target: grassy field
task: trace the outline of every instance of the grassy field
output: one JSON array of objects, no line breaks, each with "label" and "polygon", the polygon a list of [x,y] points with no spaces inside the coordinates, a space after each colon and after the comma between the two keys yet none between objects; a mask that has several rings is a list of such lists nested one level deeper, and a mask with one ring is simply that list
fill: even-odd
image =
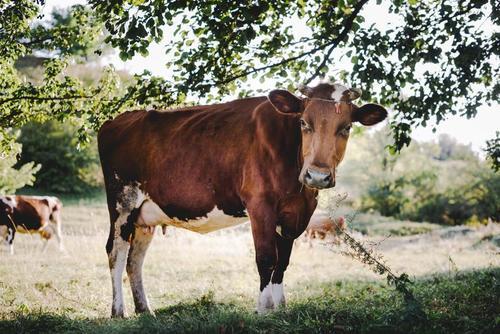
[{"label": "grassy field", "polygon": [[[357,227],[369,235],[362,237],[367,244],[382,242],[390,230],[411,229],[410,233],[392,233],[402,235],[433,231],[419,241],[418,236],[395,236],[381,243],[380,248],[388,265],[398,273],[406,272],[415,280],[414,293],[426,315],[423,319],[386,281],[358,262],[342,254],[343,247],[318,244],[311,248],[305,243],[298,241],[285,276],[285,287],[289,308],[264,316],[254,315],[254,308],[257,295],[258,279],[249,225],[245,225],[206,235],[170,228],[165,237],[158,232],[149,250],[144,269],[145,287],[156,316],[132,316],[124,320],[110,320],[111,284],[104,247],[109,227],[106,208],[101,198],[91,201],[65,200],[64,215],[65,253],[58,252],[54,241],[45,254],[40,254],[42,244],[38,237],[19,235],[15,243],[15,255],[10,257],[4,249],[0,254],[0,333],[43,332],[200,332],[322,332],[381,332],[444,332],[470,333],[493,332],[500,322],[499,290],[500,264],[497,247],[491,241],[498,229],[482,229],[444,239],[433,233],[439,230],[436,226],[424,225],[420,232],[414,224],[388,221],[378,217],[360,217]],[[133,310],[132,296],[125,276],[125,302],[130,315]]]}]

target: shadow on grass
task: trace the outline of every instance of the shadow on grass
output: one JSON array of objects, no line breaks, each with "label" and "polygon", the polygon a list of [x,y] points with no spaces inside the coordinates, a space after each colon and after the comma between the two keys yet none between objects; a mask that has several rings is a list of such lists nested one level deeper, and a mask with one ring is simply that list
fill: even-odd
[{"label": "shadow on grass", "polygon": [[261,317],[243,305],[215,302],[212,294],[208,294],[197,300],[189,303],[183,303],[157,310],[155,316],[147,315],[136,316],[125,319],[94,319],[76,318],[68,314],[60,314],[37,312],[22,312],[14,314],[0,315],[0,333],[122,333],[233,333],[237,332],[264,333],[494,333],[498,326],[500,310],[498,299],[500,295],[500,268],[492,268],[484,270],[464,272],[451,275],[439,275],[416,281],[414,288],[415,296],[420,302],[427,316],[425,320],[415,317],[408,316],[409,309],[401,296],[393,289],[379,282],[374,283],[341,281],[320,285],[323,292],[312,298],[295,301],[285,309]]}]

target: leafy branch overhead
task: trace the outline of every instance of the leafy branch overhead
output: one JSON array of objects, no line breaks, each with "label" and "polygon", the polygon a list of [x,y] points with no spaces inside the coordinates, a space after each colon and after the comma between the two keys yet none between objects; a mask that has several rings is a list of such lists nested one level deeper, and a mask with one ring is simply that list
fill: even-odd
[{"label": "leafy branch overhead", "polygon": [[[97,80],[89,84],[69,73],[68,67],[76,63],[88,63],[96,60],[94,52],[98,55],[102,53],[103,26],[91,9],[81,5],[76,5],[65,11],[52,13],[50,18],[42,18],[40,14],[44,1],[21,0],[14,2],[0,2],[0,53],[2,57],[0,61],[0,149],[12,148],[13,136],[8,129],[18,128],[30,121],[65,120],[70,119],[80,125],[79,137],[82,142],[88,141],[93,129],[97,129],[105,120],[124,110],[156,104],[167,105],[173,103],[170,85],[164,80],[147,73],[135,76],[128,82],[123,82],[116,71],[111,67],[104,69]],[[37,81],[27,77],[25,67],[32,70],[40,65],[43,69],[43,78]]]},{"label": "leafy branch overhead", "polygon": [[[181,102],[185,97],[221,100],[221,96],[230,94],[243,96],[263,92],[252,79],[271,80],[280,86],[295,89],[301,84],[336,74],[336,80],[348,81],[363,90],[363,99],[383,104],[394,109],[392,124],[394,143],[392,150],[398,150],[409,143],[411,130],[418,125],[426,126],[431,120],[439,122],[450,115],[474,117],[480,105],[498,103],[500,88],[498,81],[500,44],[498,36],[500,13],[494,0],[438,1],[365,0],[257,1],[225,1],[209,2],[142,0],[89,1],[90,7],[73,7],[74,19],[79,22],[80,30],[58,25],[35,28],[29,26],[39,12],[39,6],[31,1],[24,0],[2,6],[1,10],[8,13],[11,6],[24,15],[2,15],[0,31],[0,51],[13,59],[40,49],[63,56],[84,54],[90,39],[102,36],[107,43],[118,50],[122,60],[130,59],[137,54],[147,55],[151,42],[166,45],[166,65],[173,75],[165,79],[139,75],[133,84],[105,96],[94,96],[92,90],[83,95],[94,101],[86,108],[86,98],[70,100],[74,92],[64,94],[48,89],[50,97],[67,97],[71,105],[85,106],[82,112],[96,128],[103,120],[122,110],[147,104],[168,105]],[[25,93],[14,90],[0,94],[0,107],[5,111],[6,98],[24,99]],[[388,25],[367,23],[374,18],[373,7],[386,12]],[[37,88],[27,87],[28,93],[38,96]],[[491,146],[488,152],[494,156],[499,149]],[[151,80],[160,87],[149,91]],[[342,67],[346,60],[350,60],[348,68]],[[67,78],[60,87],[70,85]],[[299,22],[307,28],[298,30]],[[104,90],[94,87],[94,93]],[[26,108],[35,104],[26,102]],[[107,32],[104,38],[103,27]]]},{"label": "leafy branch overhead", "polygon": [[[338,58],[334,51],[339,49],[342,55],[350,57],[353,64],[352,70],[342,76],[364,90],[363,98],[391,106],[396,113],[393,127],[396,150],[409,143],[411,129],[416,125],[426,125],[432,118],[438,122],[452,114],[474,117],[480,105],[498,102],[500,85],[492,79],[499,76],[499,36],[491,26],[498,26],[500,16],[494,0],[470,1],[377,1],[396,22],[385,29],[363,23],[370,13],[362,11],[368,4],[368,0],[312,1],[251,1],[194,3],[185,1],[91,1],[92,6],[101,16],[111,34],[107,39],[112,45],[119,48],[123,59],[129,59],[137,53],[145,53],[149,44],[165,39],[168,43],[176,88],[186,94],[205,96],[216,86],[218,93],[248,93],[259,90],[245,84],[248,78],[272,78],[284,86],[295,88],[300,84],[327,75],[336,69]],[[305,36],[298,38],[294,26],[298,20],[305,22],[310,32]]]}]

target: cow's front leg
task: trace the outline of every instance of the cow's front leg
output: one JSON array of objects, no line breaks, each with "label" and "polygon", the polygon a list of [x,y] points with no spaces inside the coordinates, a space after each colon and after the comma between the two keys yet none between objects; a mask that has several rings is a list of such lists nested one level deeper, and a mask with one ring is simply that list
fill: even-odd
[{"label": "cow's front leg", "polygon": [[141,313],[146,312],[151,313],[151,311],[148,300],[145,293],[142,278],[142,271],[144,259],[148,248],[153,238],[155,228],[154,226],[146,227],[136,226],[130,249],[128,256],[126,269],[130,281],[135,307],[135,313]]},{"label": "cow's front leg", "polygon": [[284,273],[288,265],[294,241],[294,239],[287,239],[278,235],[276,236],[277,254],[278,258],[276,267],[272,275],[271,283],[272,291],[272,296],[275,307],[281,306],[285,306],[286,302],[284,294],[283,279]]},{"label": "cow's front leg", "polygon": [[266,313],[274,308],[272,292],[271,278],[277,262],[276,243],[276,228],[277,216],[270,210],[261,207],[253,213],[249,209],[256,255],[256,261],[260,279],[260,291],[257,303],[257,312],[261,314]]}]

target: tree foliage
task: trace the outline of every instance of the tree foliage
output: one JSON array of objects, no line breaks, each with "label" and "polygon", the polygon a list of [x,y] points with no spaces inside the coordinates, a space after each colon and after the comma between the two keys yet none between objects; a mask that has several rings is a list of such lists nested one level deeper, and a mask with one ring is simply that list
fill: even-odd
[{"label": "tree foliage", "polygon": [[[0,64],[0,125],[2,129],[19,126],[30,120],[63,119],[75,117],[83,120],[80,133],[83,140],[89,128],[98,128],[104,120],[126,109],[155,105],[167,106],[182,102],[186,97],[207,99],[229,94],[249,95],[260,91],[250,79],[272,80],[282,87],[294,89],[299,85],[336,73],[337,78],[363,89],[363,100],[381,103],[396,111],[391,126],[395,141],[392,150],[398,150],[409,143],[411,129],[418,125],[426,126],[431,119],[439,122],[452,113],[473,118],[479,105],[497,103],[500,90],[498,81],[500,44],[497,29],[500,19],[498,7],[494,0],[438,1],[365,0],[257,1],[116,0],[108,1],[89,0],[90,8],[74,5],[68,19],[59,18],[56,24],[41,23],[37,18],[44,0],[21,0],[13,2],[2,0],[0,4]],[[70,57],[91,52],[92,41],[103,36],[103,26],[108,32],[105,41],[119,50],[122,59],[129,59],[137,54],[147,55],[149,45],[154,42],[167,43],[168,68],[174,73],[168,80],[156,77],[147,72],[137,76],[131,85],[120,84],[112,69],[105,71],[100,81],[92,86],[85,86],[77,79],[64,73]],[[41,50],[51,59],[45,63],[45,81],[38,85],[23,81],[13,66],[15,59]],[[365,9],[370,5],[377,5],[386,10],[392,24],[386,27],[364,23],[371,15]],[[351,68],[340,68],[341,59],[350,59]],[[296,29],[298,20],[306,25],[307,30],[301,32]],[[490,146],[487,153],[498,156],[498,147]]]},{"label": "tree foliage", "polygon": [[468,223],[485,223],[489,217],[495,221],[500,221],[500,199],[498,190],[500,186],[500,174],[493,171],[467,146],[458,143],[447,136],[442,135],[437,143],[412,141],[409,147],[396,157],[384,152],[385,143],[389,140],[387,128],[379,131],[352,138],[344,167],[339,168],[339,189],[347,191],[354,199],[354,205],[362,210],[374,210],[385,216],[390,216],[417,221],[425,221],[442,224],[453,225]]},{"label": "tree foliage", "polygon": [[[13,193],[17,190],[27,185],[32,185],[35,179],[34,175],[38,172],[41,166],[37,165],[33,162],[29,162],[25,164],[18,164],[17,157],[22,153],[22,145],[18,143],[15,143],[10,151],[0,156],[0,194],[4,194]],[[14,138],[19,134],[13,134]]]},{"label": "tree foliage", "polygon": [[[89,1],[99,14],[110,32],[106,40],[119,49],[122,59],[129,59],[137,53],[146,54],[149,43],[166,38],[169,48],[170,66],[174,72],[175,87],[184,93],[202,96],[214,91],[218,93],[240,93],[244,95],[258,89],[244,85],[248,78],[274,79],[280,85],[295,89],[297,85],[331,74],[341,56],[349,57],[353,65],[351,71],[340,73],[342,78],[363,89],[363,99],[377,102],[392,107],[396,113],[392,126],[395,142],[393,149],[399,149],[410,142],[411,129],[417,125],[425,126],[432,118],[438,123],[451,113],[473,118],[481,104],[499,102],[500,84],[493,79],[499,76],[499,35],[491,26],[498,26],[500,19],[499,8],[494,0],[442,1],[426,1],[376,0],[377,4],[384,5],[395,24],[386,29],[362,23],[370,13],[362,12],[369,0],[307,1],[213,1],[192,2],[183,0],[173,1]],[[298,19],[306,24],[309,31],[306,36],[299,36],[293,28]],[[175,31],[168,36],[163,36],[165,26]]]},{"label": "tree foliage", "polygon": [[33,185],[38,188],[57,193],[84,193],[93,190],[102,185],[102,178],[96,144],[94,138],[91,146],[87,145],[78,149],[78,133],[74,130],[78,127],[68,123],[62,124],[53,120],[42,123],[31,122],[21,128],[21,134],[18,141],[25,147],[20,155],[19,164],[35,161],[42,166],[37,175],[36,180]]},{"label": "tree foliage", "polygon": [[[122,82],[112,67],[105,68],[98,82],[90,85],[83,82],[78,77],[67,74],[68,65],[99,50],[95,49],[98,40],[103,32],[102,25],[90,8],[79,5],[74,6],[66,13],[54,13],[52,19],[44,20],[39,16],[44,0],[22,0],[13,2],[2,0],[0,4],[0,77],[0,133],[3,139],[0,148],[6,149],[13,138],[9,136],[8,128],[19,128],[30,121],[43,122],[49,120],[63,121],[68,120],[78,120],[80,126],[78,133],[80,142],[89,142],[93,129],[97,129],[103,121],[116,114],[129,108],[150,105],[154,102],[166,104],[171,103],[171,94],[163,94],[171,88],[165,81],[148,73],[134,77],[131,84],[127,85]],[[40,83],[26,80],[26,76],[17,70],[16,63],[22,58],[33,54],[39,55],[43,61],[43,79]]]}]

